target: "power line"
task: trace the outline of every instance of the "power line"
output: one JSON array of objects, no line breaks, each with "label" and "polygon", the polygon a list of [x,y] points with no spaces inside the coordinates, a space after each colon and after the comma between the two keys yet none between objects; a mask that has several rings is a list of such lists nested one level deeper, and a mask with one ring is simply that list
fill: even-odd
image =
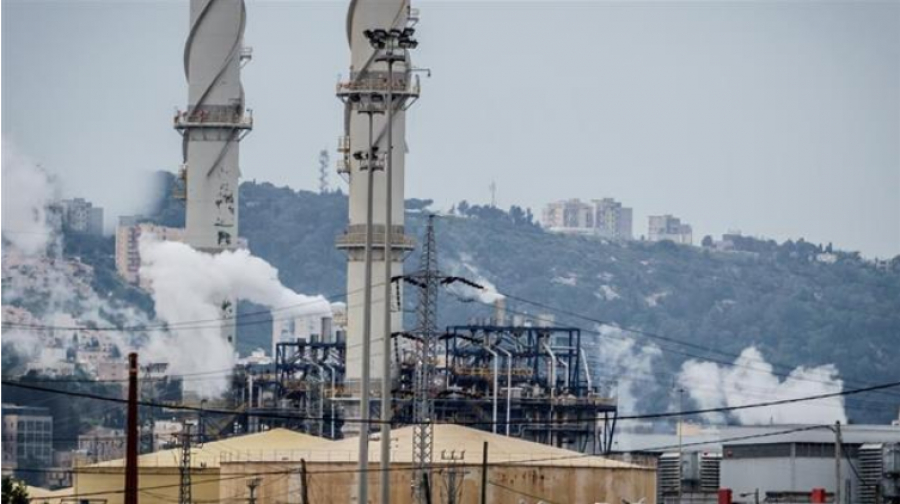
[{"label": "power line", "polygon": [[[628,332],[678,345],[686,346],[708,351],[735,358],[741,358],[740,354],[736,354],[699,345],[651,332],[621,325],[614,322],[593,318],[588,316],[527,299],[504,292],[496,291],[502,295],[511,299],[569,316],[592,322],[599,325],[615,328],[624,332]],[[742,368],[761,373],[766,373],[783,378],[789,378],[791,373],[780,373],[775,371],[737,363],[689,352],[668,346],[669,351],[691,358],[711,361],[725,366]],[[579,328],[583,332],[603,337],[625,338],[624,336],[587,329]],[[506,308],[506,312],[522,315],[540,322],[550,322],[549,320],[530,314]],[[793,377],[793,379],[825,384],[831,384],[831,382],[804,377]],[[458,295],[453,295],[464,302],[476,301],[489,306],[490,304],[477,298],[464,298]],[[794,369],[787,365],[776,363],[769,363],[774,367],[778,367]],[[869,385],[872,383],[862,382],[857,382],[863,385]],[[897,395],[885,391],[887,395],[895,396]]]},{"label": "power line", "polygon": [[[494,231],[502,231],[520,235],[520,236],[532,238],[538,236],[545,238],[563,240],[569,240],[572,238],[548,232],[541,228],[534,228],[533,232],[513,227],[503,227],[495,226],[493,222],[486,220],[480,220],[478,221]],[[832,302],[824,307],[815,307],[818,309],[835,309],[846,312],[857,313],[878,317],[887,320],[896,320],[898,316],[896,313],[881,313],[871,312]],[[707,277],[714,281],[722,281],[743,287],[749,288],[757,292],[769,294],[772,291],[757,288],[752,285],[745,282],[741,283],[738,279],[715,275]],[[451,215],[446,215],[446,222],[453,224],[458,224],[471,221]],[[800,271],[791,271],[790,274],[812,280],[812,276]],[[807,304],[814,304],[814,302],[799,300]]]},{"label": "power line", "polygon": [[488,481],[488,484],[502,489],[515,494],[523,496],[543,502],[550,504],[558,504],[557,502],[550,499],[546,497],[539,496],[521,491],[494,481]]},{"label": "power line", "polygon": [[[724,444],[728,442],[776,436],[797,432],[826,428],[830,425],[810,425],[772,432],[722,438],[715,440],[684,444],[683,446],[715,444]],[[281,470],[248,472],[201,480],[196,485],[251,478],[256,478],[262,476],[289,476],[293,474],[299,474],[299,469],[283,469]],[[407,472],[409,468],[402,466],[388,468],[374,467],[368,467],[362,470],[358,469],[325,469],[314,471],[308,471],[308,476],[336,474],[378,473],[386,471],[390,472],[397,471]],[[587,458],[604,458],[596,455],[578,453],[568,456],[552,456],[511,461],[515,464],[534,464],[542,462],[551,462],[558,463],[565,460],[575,460]],[[64,471],[56,471],[51,469],[25,468],[20,468],[20,472],[49,473],[66,472],[72,474],[96,474],[88,468],[83,468]],[[124,489],[78,494],[66,497],[76,499],[87,497],[118,494],[124,493]],[[144,493],[154,490],[179,487],[180,483],[142,487],[137,490]],[[482,463],[469,463],[461,462],[454,466],[458,468],[482,468]],[[670,448],[674,445],[645,448],[640,451],[658,451]],[[502,487],[506,490],[537,499],[541,497],[524,493],[507,487]],[[434,469],[446,468],[450,464],[434,463],[430,465]],[[489,484],[500,487],[496,482],[489,481]]]},{"label": "power line", "polygon": [[[655,419],[698,415],[774,406],[868,393],[900,386],[900,381],[896,381],[863,388],[845,390],[837,392],[739,405],[681,411],[619,416],[617,420],[636,420]],[[25,389],[120,403],[128,403],[125,399],[82,392],[67,391],[31,385],[25,383],[2,380],[2,384]],[[219,414],[224,415],[249,414],[244,411],[194,407],[181,404],[169,404],[139,400],[138,404],[142,406],[150,406],[189,411],[202,411],[206,414]],[[454,422],[458,425],[518,425],[545,425],[555,423],[554,420],[544,421],[519,420],[510,422],[498,421],[464,421]],[[301,415],[289,415],[270,412],[253,412],[252,417],[303,420],[324,420],[324,418]],[[370,419],[364,422],[356,419],[345,419],[345,422],[354,423],[381,424],[381,419]]]},{"label": "power line", "polygon": [[[295,319],[296,315],[288,315],[281,317],[264,318],[256,320],[241,320],[247,318],[262,317],[278,311],[285,311],[322,302],[331,302],[365,290],[361,288],[345,293],[333,294],[314,300],[268,309],[222,317],[215,319],[204,319],[190,320],[170,323],[166,322],[155,324],[127,326],[66,326],[46,324],[33,324],[4,321],[2,323],[3,328],[29,330],[34,332],[45,331],[81,331],[104,332],[123,332],[142,333],[158,331],[167,332],[208,329],[216,329],[221,327],[223,321],[236,320],[236,326],[241,327]],[[383,282],[373,284],[373,288],[384,285]]]}]

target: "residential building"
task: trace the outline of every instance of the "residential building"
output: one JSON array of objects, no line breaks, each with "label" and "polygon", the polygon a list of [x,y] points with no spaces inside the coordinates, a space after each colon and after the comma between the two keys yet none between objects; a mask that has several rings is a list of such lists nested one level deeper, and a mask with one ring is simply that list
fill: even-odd
[{"label": "residential building", "polygon": [[63,223],[65,228],[70,231],[98,236],[102,235],[103,227],[103,208],[94,206],[92,203],[82,198],[75,198],[71,200],[61,200]]},{"label": "residential building", "polygon": [[33,469],[44,469],[53,466],[53,419],[48,408],[2,404],[2,468],[4,476],[22,468]]},{"label": "residential building", "polygon": [[593,207],[594,216],[593,220],[594,226],[600,235],[607,238],[621,240],[630,240],[633,238],[632,223],[632,218],[633,212],[631,208],[623,207],[621,203],[611,198],[605,198],[598,200],[593,200]]},{"label": "residential building", "polygon": [[611,198],[604,198],[585,203],[578,199],[564,200],[550,203],[543,209],[542,222],[545,228],[557,232],[588,234],[594,234],[611,239],[627,240],[632,239],[632,209],[625,207],[620,203]]},{"label": "residential building", "polygon": [[569,199],[548,204],[543,211],[542,224],[547,228],[554,231],[589,231],[593,227],[593,209],[591,205],[583,202],[578,199]]},{"label": "residential building", "polygon": [[139,246],[141,234],[152,234],[161,240],[172,241],[184,241],[185,229],[161,226],[150,223],[140,223],[141,216],[121,216],[116,231],[116,252],[115,256],[117,272],[128,282],[140,286],[145,289],[149,287],[146,282],[142,282],[139,273],[141,263]]},{"label": "residential building", "polygon": [[676,243],[689,245],[692,244],[692,227],[686,223],[682,223],[680,219],[671,215],[668,214],[660,216],[649,216],[648,237],[649,241],[661,241],[668,240]]},{"label": "residential building", "polygon": [[125,457],[126,434],[124,430],[97,426],[85,433],[78,436],[78,449],[84,453],[86,457],[90,462],[95,463]]}]

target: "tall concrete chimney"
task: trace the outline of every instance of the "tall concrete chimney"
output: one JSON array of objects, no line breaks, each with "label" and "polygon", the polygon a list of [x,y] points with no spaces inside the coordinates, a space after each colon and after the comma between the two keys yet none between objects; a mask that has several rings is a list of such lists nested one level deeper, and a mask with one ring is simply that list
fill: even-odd
[{"label": "tall concrete chimney", "polygon": [[[198,250],[213,253],[238,247],[238,233],[239,142],[252,128],[252,117],[246,112],[241,77],[242,64],[251,54],[242,44],[246,20],[246,8],[243,0],[190,0],[190,27],[184,50],[184,68],[188,86],[188,110],[178,112],[173,124],[183,138],[183,163],[180,175],[186,187],[186,243]],[[234,346],[236,333],[235,316],[237,300],[223,299],[221,304],[223,320],[222,337]]]}]

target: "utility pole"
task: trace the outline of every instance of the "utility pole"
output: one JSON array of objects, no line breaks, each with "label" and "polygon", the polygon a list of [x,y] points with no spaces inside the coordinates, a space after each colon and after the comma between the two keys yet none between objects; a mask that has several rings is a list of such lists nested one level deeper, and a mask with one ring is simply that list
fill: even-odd
[{"label": "utility pole", "polygon": [[483,452],[481,474],[481,495],[480,504],[487,504],[487,495],[488,473],[488,442],[484,440],[483,447]]},{"label": "utility pole", "polygon": [[[391,369],[391,336],[393,332],[391,300],[394,257],[393,218],[393,145],[394,113],[396,107],[402,108],[411,95],[407,86],[395,91],[394,63],[406,62],[408,50],[416,47],[418,43],[412,37],[414,33],[414,28],[396,29],[387,29],[365,30],[364,34],[377,54],[374,61],[387,64],[387,90],[385,103],[386,115],[387,149],[385,163],[385,224],[383,258],[384,267],[383,288],[383,327],[381,393],[381,425],[380,460],[381,504],[390,504],[390,432],[392,416],[391,392],[392,388]],[[408,77],[409,73],[408,68],[404,72]]]},{"label": "utility pole", "polygon": [[302,485],[301,500],[301,504],[309,504],[308,489],[308,474],[305,459],[301,458],[301,477]]},{"label": "utility pole", "polygon": [[126,454],[125,491],[124,504],[138,504],[138,427],[139,423],[138,414],[138,353],[130,353],[128,357],[129,362],[128,381],[129,385],[128,392],[127,417]]},{"label": "utility pole", "polygon": [[489,186],[489,189],[491,193],[491,207],[497,208],[496,207],[496,194],[497,186],[493,179]]},{"label": "utility pole", "polygon": [[682,504],[683,488],[683,470],[684,464],[683,455],[683,429],[684,393],[685,391],[683,387],[678,387],[677,391],[679,394],[679,411],[677,427],[678,443],[678,504]]},{"label": "utility pole", "polygon": [[364,249],[364,284],[361,385],[360,402],[358,475],[357,498],[358,504],[368,504],[368,456],[369,426],[371,414],[370,407],[372,291],[372,260],[373,238],[374,172],[382,168],[378,162],[378,148],[374,142],[374,115],[384,113],[382,106],[384,98],[380,93],[371,91],[346,94],[346,99],[355,106],[357,112],[368,116],[368,152],[356,151],[353,155],[360,164],[360,170],[367,172],[366,217]]},{"label": "utility pole", "polygon": [[835,440],[835,483],[834,500],[835,504],[842,504],[842,473],[841,469],[842,457],[842,444],[841,425],[840,421],[836,421],[834,426]]}]

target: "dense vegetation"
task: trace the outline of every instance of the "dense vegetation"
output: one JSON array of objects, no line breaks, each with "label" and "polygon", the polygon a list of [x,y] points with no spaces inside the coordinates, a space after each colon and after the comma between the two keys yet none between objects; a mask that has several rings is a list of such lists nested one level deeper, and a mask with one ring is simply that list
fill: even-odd
[{"label": "dense vegetation", "polygon": [[[514,207],[509,211],[459,202],[452,213],[437,219],[437,237],[442,269],[492,283],[499,291],[547,305],[553,309],[509,301],[510,312],[555,315],[557,323],[580,326],[597,346],[597,324],[575,314],[644,331],[630,334],[638,346],[652,344],[663,350],[651,373],[662,385],[646,396],[647,409],[660,410],[674,374],[685,359],[693,357],[729,363],[745,348],[754,344],[782,375],[797,367],[835,363],[848,388],[899,379],[897,359],[900,341],[900,257],[880,264],[864,260],[858,255],[799,240],[779,243],[744,237],[733,237],[733,249],[724,253],[708,247],[679,246],[669,242],[610,242],[593,237],[557,235],[543,231],[535,222],[530,210]],[[333,244],[346,225],[347,196],[339,192],[319,194],[254,182],[242,183],[240,197],[241,234],[248,239],[252,252],[278,267],[283,284],[302,293],[325,295],[338,302],[345,289],[345,257]],[[899,394],[877,396],[875,401],[848,400],[852,420],[883,422],[896,417]],[[487,316],[491,309],[477,302],[460,302],[459,296],[444,296],[440,311],[442,324],[466,323],[472,316]],[[270,348],[271,325],[266,322],[240,325],[239,342],[243,353],[257,347]],[[420,240],[430,200],[408,200],[406,233]],[[166,225],[183,225],[183,203],[165,196],[153,218]],[[418,250],[407,257],[407,271],[418,266]],[[89,260],[99,270],[111,267],[108,259]],[[239,312],[254,311],[259,308],[242,303]],[[111,243],[102,243],[104,254],[112,254]]]},{"label": "dense vegetation", "polygon": [[[535,223],[530,211],[515,207],[508,211],[460,202],[452,214],[438,219],[437,238],[443,267],[453,273],[480,277],[496,285],[498,290],[574,313],[650,332],[652,336],[633,334],[639,344],[655,344],[664,351],[655,376],[668,382],[683,360],[693,356],[730,363],[747,346],[756,345],[774,366],[776,373],[785,374],[795,367],[835,363],[849,387],[898,379],[897,353],[900,342],[900,258],[878,264],[861,259],[858,254],[832,251],[830,247],[798,240],[783,243],[736,236],[733,251],[721,252],[706,248],[642,242],[614,243],[591,237],[563,236],[545,232]],[[341,193],[317,194],[248,181],[241,188],[241,229],[253,252],[278,267],[283,283],[298,291],[333,296],[342,292],[345,284],[344,257],[333,245],[346,223],[346,197]],[[858,421],[884,421],[897,415],[897,395],[870,402],[849,401],[852,418]],[[445,296],[441,309],[442,324],[464,323],[473,316],[486,316],[490,309],[478,303],[463,303],[453,296]],[[422,237],[429,200],[407,201],[407,234]],[[558,322],[595,330],[598,326],[584,319],[510,301],[511,312],[554,313]],[[267,348],[268,333],[263,330],[243,341]],[[418,266],[418,251],[407,259],[407,270]]]}]

